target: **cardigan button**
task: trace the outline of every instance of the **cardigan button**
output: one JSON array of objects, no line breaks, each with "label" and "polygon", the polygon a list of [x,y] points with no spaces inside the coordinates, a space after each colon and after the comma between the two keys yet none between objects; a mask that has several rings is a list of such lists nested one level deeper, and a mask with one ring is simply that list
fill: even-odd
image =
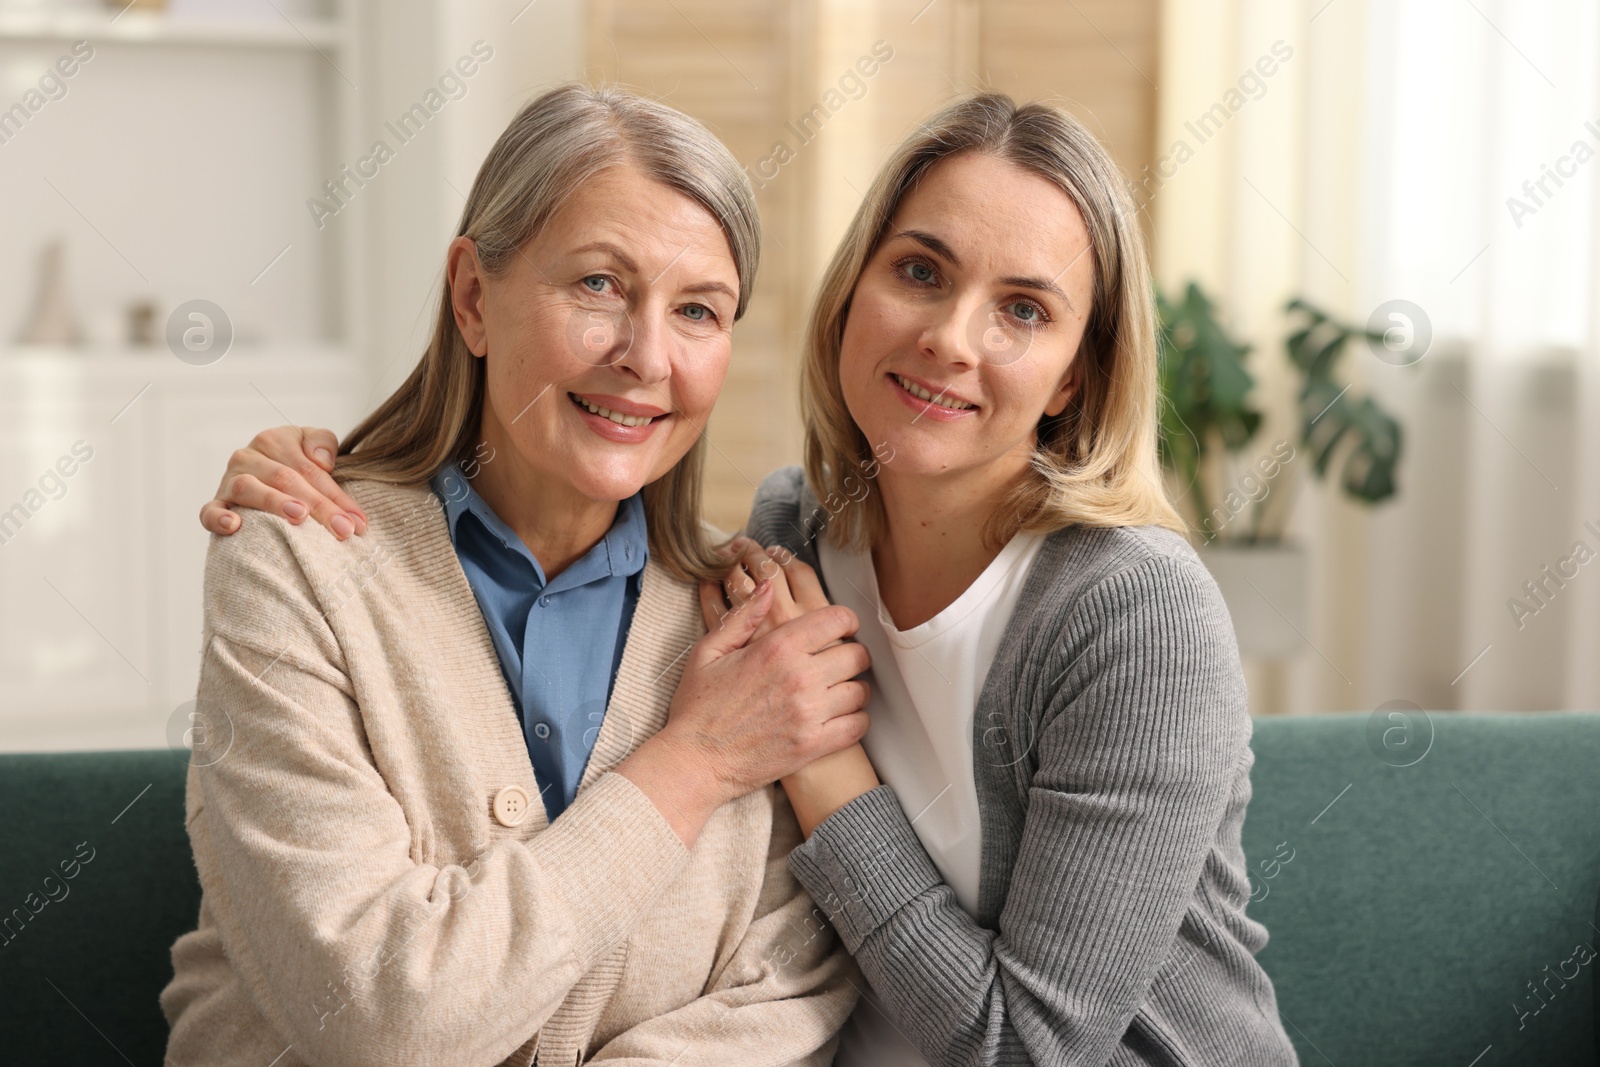
[{"label": "cardigan button", "polygon": [[529,799],[527,793],[520,786],[510,785],[499,790],[493,798],[492,809],[494,817],[499,824],[506,827],[513,827],[523,822],[529,807]]}]

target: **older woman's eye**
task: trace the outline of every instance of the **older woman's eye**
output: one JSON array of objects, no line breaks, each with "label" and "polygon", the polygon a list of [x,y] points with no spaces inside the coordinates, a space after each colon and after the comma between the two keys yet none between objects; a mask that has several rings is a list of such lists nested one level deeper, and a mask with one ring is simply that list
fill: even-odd
[{"label": "older woman's eye", "polygon": [[683,310],[684,316],[696,322],[707,321],[715,317],[714,311],[702,304],[691,304],[685,306]]},{"label": "older woman's eye", "polygon": [[591,275],[583,278],[582,281],[585,287],[596,293],[603,292],[609,280],[605,275]]}]

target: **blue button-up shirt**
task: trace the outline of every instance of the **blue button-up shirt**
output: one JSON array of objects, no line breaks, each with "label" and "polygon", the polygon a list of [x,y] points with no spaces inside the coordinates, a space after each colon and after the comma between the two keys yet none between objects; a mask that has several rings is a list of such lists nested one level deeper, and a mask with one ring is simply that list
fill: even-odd
[{"label": "blue button-up shirt", "polygon": [[548,817],[553,820],[572,802],[602,723],[638,598],[648,545],[642,494],[621,501],[612,527],[600,541],[553,580],[547,582],[542,567],[517,534],[498,517],[457,468],[450,465],[433,477],[432,487],[443,502],[453,545],[485,620],[517,710]]}]

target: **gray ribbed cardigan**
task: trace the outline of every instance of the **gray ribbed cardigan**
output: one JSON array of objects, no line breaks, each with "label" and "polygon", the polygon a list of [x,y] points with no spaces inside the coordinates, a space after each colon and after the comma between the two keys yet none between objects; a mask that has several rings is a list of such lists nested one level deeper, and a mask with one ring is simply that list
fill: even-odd
[{"label": "gray ribbed cardigan", "polygon": [[[1186,1067],[1284,1067],[1298,1062],[1279,1020],[1272,983],[1254,958],[1268,935],[1244,910],[1251,890],[1239,837],[1251,791],[1248,700],[1230,617],[1210,574],[1183,538],[1159,527],[1069,528],[1050,534],[1035,560],[980,693],[973,724],[974,765],[982,834],[979,908],[976,920],[962,909],[930,860],[890,787],[881,786],[841,808],[790,854],[790,868],[831,920],[896,1024],[934,1065],[1182,1065]],[[815,540],[830,515],[805,485],[800,468],[786,468],[767,478],[756,495],[748,532],[763,545],[782,544],[816,567]]]}]

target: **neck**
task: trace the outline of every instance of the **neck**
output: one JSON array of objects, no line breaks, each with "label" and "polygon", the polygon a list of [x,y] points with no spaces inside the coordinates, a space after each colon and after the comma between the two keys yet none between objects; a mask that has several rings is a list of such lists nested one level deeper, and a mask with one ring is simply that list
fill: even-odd
[{"label": "neck", "polygon": [[988,546],[982,538],[985,526],[1026,469],[999,471],[991,467],[958,475],[936,477],[896,475],[887,465],[880,472],[878,481],[887,520],[885,536],[872,550],[880,597],[896,628],[904,631],[927,621],[955,601],[995,559],[1001,546]]},{"label": "neck", "polygon": [[472,487],[502,520],[515,532],[540,565],[547,583],[582,557],[602,539],[615,521],[619,504],[615,501],[598,501],[581,494],[567,482],[535,469],[525,462],[510,439],[486,411],[480,430],[490,460],[479,461]]}]

